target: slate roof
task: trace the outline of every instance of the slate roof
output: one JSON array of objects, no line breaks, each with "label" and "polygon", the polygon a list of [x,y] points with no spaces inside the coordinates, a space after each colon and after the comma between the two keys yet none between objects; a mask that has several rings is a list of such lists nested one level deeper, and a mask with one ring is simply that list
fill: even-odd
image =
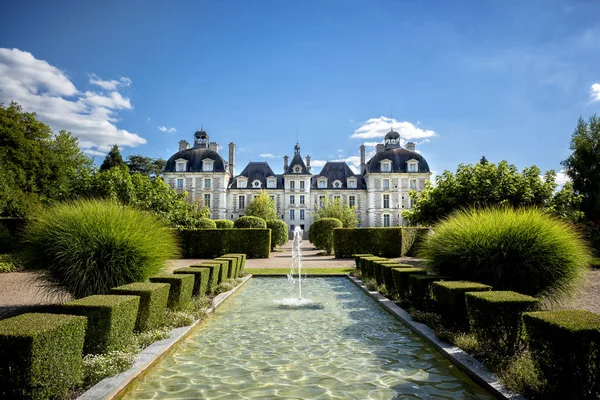
[{"label": "slate roof", "polygon": [[[288,167],[284,172],[284,175],[291,174],[296,174],[294,175],[303,174],[310,174],[299,152],[297,152],[292,159]],[[301,168],[302,168],[300,173],[294,173],[292,169],[297,164],[301,166]]]},{"label": "slate roof", "polygon": [[195,147],[183,150],[176,153],[168,159],[165,165],[164,172],[176,172],[176,160],[180,159],[184,159],[188,161],[187,166],[187,170],[184,172],[203,172],[202,167],[202,160],[208,158],[214,160],[213,168],[212,172],[225,172],[227,163],[216,151],[205,147]]},{"label": "slate roof", "polygon": [[[356,178],[357,182],[356,190],[365,190],[366,186],[363,177],[354,173],[345,162],[327,162],[323,167],[318,175],[314,175],[311,179],[311,189],[318,189],[325,190],[318,187],[318,181],[319,177],[327,177],[327,185],[326,189],[349,189],[347,186],[347,179],[351,177]],[[334,188],[333,183],[337,180],[340,180],[342,185],[338,188]]]},{"label": "slate roof", "polygon": [[414,159],[419,162],[418,169],[418,173],[428,173],[430,170],[427,161],[418,153],[398,147],[398,148],[389,149],[376,154],[367,162],[367,172],[373,173],[377,173],[381,172],[381,166],[380,161],[387,159],[392,160],[392,167],[391,172],[396,173],[407,173],[408,171],[407,161]]},{"label": "slate roof", "polygon": [[[273,176],[277,178],[276,189],[283,189],[283,175],[275,175],[267,162],[249,162],[242,172],[233,180],[229,187],[231,189],[256,189],[251,186],[253,181],[258,180],[261,182],[261,189],[267,189],[267,178]],[[248,181],[247,187],[238,187],[237,177],[240,176],[246,177]]]}]

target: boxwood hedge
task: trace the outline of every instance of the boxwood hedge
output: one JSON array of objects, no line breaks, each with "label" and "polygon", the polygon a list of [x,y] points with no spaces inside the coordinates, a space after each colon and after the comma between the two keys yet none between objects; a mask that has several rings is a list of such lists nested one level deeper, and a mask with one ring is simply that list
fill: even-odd
[{"label": "boxwood hedge", "polygon": [[217,229],[233,229],[234,227],[234,223],[232,220],[222,219],[221,219],[214,220]]},{"label": "boxwood hedge", "polygon": [[270,253],[271,245],[271,229],[265,229],[182,229],[178,231],[179,233],[183,258],[200,258],[204,259],[209,258],[219,257],[228,253],[242,253],[246,254],[248,258],[268,258]]},{"label": "boxwood hedge", "polygon": [[29,313],[0,321],[0,397],[8,399],[34,399],[65,398],[70,387],[78,385],[81,381],[82,353],[85,338],[86,318],[81,316],[54,314]]},{"label": "boxwood hedge", "polygon": [[386,261],[389,259],[381,257],[375,256],[374,256],[372,257],[365,257],[361,258],[362,268],[361,266],[361,271],[365,277],[375,278],[375,273],[372,261]]},{"label": "boxwood hedge", "polygon": [[451,280],[449,277],[441,275],[426,275],[421,274],[417,275],[412,275],[409,277],[410,293],[410,302],[413,308],[423,311],[433,311],[435,308],[434,300],[431,287],[433,282]]},{"label": "boxwood hedge", "polygon": [[238,273],[237,269],[238,259],[237,257],[229,256],[223,256],[213,259],[216,261],[227,261],[228,265],[228,269],[227,278],[229,279],[233,279],[237,277],[237,273]]},{"label": "boxwood hedge", "polygon": [[228,272],[228,268],[229,262],[226,260],[219,261],[212,260],[204,262],[200,265],[207,267],[208,266],[212,266],[216,265],[219,266],[218,274],[217,285],[227,280]]},{"label": "boxwood hedge", "polygon": [[189,274],[194,276],[194,284],[192,294],[194,296],[205,296],[207,293],[209,285],[210,274],[211,270],[209,268],[201,267],[185,267],[174,270],[173,274]]},{"label": "boxwood hedge", "polygon": [[360,253],[358,254],[353,254],[352,256],[355,260],[356,268],[359,269],[360,267],[360,259],[363,257],[371,257],[374,255],[365,253],[361,254]]},{"label": "boxwood hedge", "polygon": [[339,228],[334,230],[334,248],[336,258],[347,258],[357,253],[368,253],[389,258],[407,255],[413,255],[417,246],[422,241],[429,228],[409,227],[391,227],[389,228]]},{"label": "boxwood hedge", "polygon": [[173,310],[179,310],[185,307],[191,300],[194,284],[194,277],[189,275],[177,274],[161,274],[150,278],[150,282],[161,283],[168,283],[170,286],[167,307]]},{"label": "boxwood hedge", "polygon": [[244,268],[245,268],[245,264],[247,256],[245,253],[229,253],[224,256],[228,257],[233,256],[238,258],[239,273],[243,272]]},{"label": "boxwood hedge", "polygon": [[220,264],[201,263],[203,264],[199,264],[191,265],[191,267],[196,267],[205,268],[209,269],[209,277],[207,289],[207,293],[211,294],[215,292],[220,282],[219,277],[220,279]]},{"label": "boxwood hedge", "polygon": [[415,267],[408,268],[403,267],[399,268],[392,268],[392,276],[394,285],[394,289],[393,291],[401,302],[405,302],[408,301],[410,293],[409,277],[414,274],[427,274],[426,270],[422,268],[413,268]]},{"label": "boxwood hedge", "polygon": [[466,306],[465,293],[470,292],[490,291],[492,288],[491,286],[475,282],[463,281],[440,281],[432,283],[432,291],[436,301],[436,305],[443,322],[449,328],[461,331],[469,331],[469,324]]},{"label": "boxwood hedge", "polygon": [[62,314],[78,315],[87,317],[87,324],[84,347],[84,353],[89,354],[103,353],[111,350],[115,350],[132,341],[140,300],[139,296],[97,295],[93,295],[66,303],[56,309]]},{"label": "boxwood hedge", "polygon": [[169,295],[170,285],[165,283],[132,283],[111,289],[111,294],[122,295],[135,295],[140,297],[140,303],[136,321],[135,330],[141,332],[149,330],[159,326],[163,323],[167,306]]}]

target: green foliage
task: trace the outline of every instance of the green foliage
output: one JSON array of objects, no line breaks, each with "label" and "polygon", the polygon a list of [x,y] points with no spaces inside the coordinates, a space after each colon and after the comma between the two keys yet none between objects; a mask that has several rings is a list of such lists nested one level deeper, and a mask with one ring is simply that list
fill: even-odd
[{"label": "green foliage", "polygon": [[217,219],[219,220],[214,220],[217,229],[230,229],[234,228],[234,222],[231,220],[221,219]]},{"label": "green foliage", "polygon": [[205,262],[201,264],[201,265],[205,267],[213,265],[215,265],[219,266],[218,279],[218,283],[221,283],[227,280],[228,278],[229,273],[228,269],[229,265],[229,261],[227,260],[223,260],[219,261],[219,260],[214,259]]},{"label": "green foliage", "polygon": [[169,297],[170,285],[165,283],[131,283],[131,284],[120,286],[112,289],[110,293],[118,295],[135,295],[140,297],[139,307],[135,327],[136,331],[141,332],[161,326],[163,323]]},{"label": "green foliage", "polygon": [[226,261],[228,264],[228,272],[226,280],[227,279],[236,279],[239,273],[238,268],[238,257],[234,257],[232,256],[230,257],[219,257],[214,259],[214,261]]},{"label": "green foliage", "polygon": [[115,167],[120,167],[127,166],[123,160],[118,146],[117,144],[114,144],[109,152],[106,156],[103,162],[100,167],[100,171],[106,171],[111,169]]},{"label": "green foliage", "polygon": [[135,332],[135,342],[136,346],[139,350],[143,350],[155,342],[170,337],[170,331],[172,330],[167,327],[163,326],[161,327],[152,329],[142,332]]},{"label": "green foliage", "polygon": [[238,267],[240,272],[244,270],[245,266],[246,258],[246,253],[227,253],[229,254],[225,254],[224,257],[236,257],[238,260]]},{"label": "green foliage", "polygon": [[528,345],[535,363],[548,383],[546,398],[564,399],[565,398],[591,399],[600,397],[600,315],[585,311],[578,310],[568,311],[525,312],[524,316]]},{"label": "green foliage", "polygon": [[393,292],[399,300],[401,302],[407,302],[409,298],[410,294],[410,276],[416,274],[426,274],[427,272],[423,268],[404,267],[400,268],[392,268],[392,276],[394,284],[394,290]]},{"label": "green foliage", "polygon": [[138,312],[140,300],[138,296],[95,295],[63,304],[58,311],[62,314],[80,315],[87,317],[87,324],[84,347],[84,353],[103,353],[112,350],[116,350],[129,343],[133,340],[133,332]]},{"label": "green foliage", "polygon": [[242,228],[242,229],[246,228],[263,229],[267,228],[266,222],[262,218],[253,216],[244,216],[237,219],[234,223],[234,227],[239,229]]},{"label": "green foliage", "polygon": [[510,291],[491,291],[487,292],[467,293],[466,298],[467,311],[471,330],[475,335],[488,359],[501,361],[506,360],[518,353],[522,349],[524,341],[522,315],[526,312],[538,309],[539,305],[539,300],[533,297]]},{"label": "green foliage", "polygon": [[437,273],[450,276],[456,279],[482,282],[493,286],[498,290],[510,290],[550,300],[555,300],[569,295],[581,280],[587,270],[590,259],[590,252],[580,234],[569,224],[551,217],[536,209],[524,209],[516,210],[506,208],[458,211],[435,227],[433,235],[428,235],[423,245],[422,256],[428,259],[427,266]]},{"label": "green foliage", "polygon": [[421,311],[431,311],[435,310],[435,303],[432,292],[432,282],[449,280],[449,277],[441,275],[409,275],[410,297],[410,302],[413,307]]},{"label": "green foliage", "polygon": [[0,397],[10,399],[18,398],[35,399],[64,398],[71,387],[79,384],[81,380],[82,352],[85,337],[86,321],[85,317],[51,314],[28,313],[0,321],[0,381]]},{"label": "green foliage", "polygon": [[347,258],[358,252],[368,253],[384,257],[398,257],[406,255],[412,255],[415,249],[425,236],[428,231],[428,228],[406,227],[392,227],[388,228],[366,228],[336,229],[334,232],[334,246],[336,258]]},{"label": "green foliage", "polygon": [[389,293],[394,293],[394,283],[392,273],[392,268],[410,268],[413,266],[406,264],[402,264],[396,261],[388,260],[390,261],[373,261],[373,265],[381,271],[382,283],[386,288]]},{"label": "green foliage", "polygon": [[24,264],[19,256],[13,253],[14,254],[0,254],[0,273],[16,272],[20,271],[24,269]]},{"label": "green foliage", "polygon": [[216,292],[214,293],[218,294],[230,291],[231,290],[237,286],[242,282],[241,278],[236,278],[238,279],[232,279],[221,282],[217,288]]},{"label": "green foliage", "polygon": [[168,283],[170,287],[167,307],[172,310],[182,310],[191,300],[194,284],[194,276],[178,274],[162,274],[156,276],[150,277],[150,282],[164,283]]},{"label": "green foliage", "polygon": [[128,155],[126,163],[130,172],[133,173],[137,172],[143,175],[150,176],[160,176],[164,167],[167,161],[161,158],[154,159],[141,155]]},{"label": "green foliage", "polygon": [[205,268],[209,270],[209,277],[208,286],[207,290],[209,294],[214,294],[218,286],[221,281],[220,279],[221,275],[220,273],[221,269],[221,264],[204,263],[197,265],[193,265],[190,267],[196,267]]},{"label": "green foliage", "polygon": [[[352,256],[355,260],[355,264],[357,269],[360,269],[360,259],[364,257],[374,256],[372,255],[374,254],[366,253],[358,253],[356,254],[352,254]],[[335,235],[334,236],[335,238]]]},{"label": "green foliage", "polygon": [[[509,165],[505,160],[497,164],[489,163],[478,163],[474,165],[459,165],[455,174],[449,171],[437,176],[435,186],[428,182],[424,190],[418,193],[412,191],[410,195],[414,202],[412,210],[406,210],[401,214],[412,224],[430,225],[437,222],[459,209],[470,207],[510,206],[514,208],[521,207],[535,207],[546,208],[552,206],[553,193],[557,186],[555,182],[555,172],[550,170],[541,178],[541,171],[535,166],[529,167],[519,172],[515,165]],[[565,212],[563,203],[559,208],[561,213]],[[561,196],[561,200],[565,200],[565,196]]]},{"label": "green foliage", "polygon": [[314,215],[315,221],[324,218],[333,218],[341,221],[343,228],[353,228],[357,226],[359,222],[357,215],[357,211],[356,207],[350,207],[349,205],[342,203],[341,199],[335,199],[332,203],[327,196],[325,202],[322,207],[315,211]]},{"label": "green foliage", "polygon": [[171,329],[187,326],[191,325],[196,319],[194,315],[188,312],[181,310],[177,310],[167,309],[165,314],[165,318],[162,325]]},{"label": "green foliage", "polygon": [[466,306],[465,293],[470,292],[476,292],[489,291],[493,288],[491,286],[475,282],[461,281],[438,281],[432,283],[432,292],[436,302],[439,313],[446,327],[462,331],[469,331],[469,323]]},{"label": "green foliage", "polygon": [[502,365],[503,368],[499,369],[493,364],[493,370],[497,373],[500,380],[505,386],[514,392],[522,394],[528,398],[535,399],[544,399],[543,393],[547,383],[542,377],[529,352],[525,351],[519,354],[514,358],[508,361],[508,364]]},{"label": "green foliage", "polygon": [[105,378],[113,376],[130,369],[134,364],[136,357],[137,349],[129,348],[124,349],[112,350],[105,354],[94,354],[86,355],[83,359],[82,365],[83,377],[83,383],[82,387],[84,390],[91,387]]},{"label": "green foliage", "polygon": [[600,221],[600,171],[597,167],[600,163],[600,117],[594,115],[586,122],[583,118],[579,118],[577,125],[572,135],[570,145],[572,153],[562,164],[565,168],[565,172],[571,179],[573,183],[573,189],[583,196],[581,204],[581,209],[589,221],[597,222]]},{"label": "green foliage", "polygon": [[272,251],[276,246],[281,246],[285,245],[288,241],[288,225],[282,220],[276,219],[266,220],[267,228],[271,229],[271,247]]},{"label": "green foliage", "polygon": [[342,227],[342,223],[339,219],[333,218],[319,218],[310,226],[310,232],[312,236],[311,242],[316,248],[325,250],[326,254],[331,254],[334,247],[334,229]]},{"label": "green foliage", "polygon": [[0,218],[0,254],[12,252],[18,249],[22,241],[21,237],[22,231],[28,220],[21,218]]},{"label": "green foliage", "polygon": [[[260,218],[264,221],[277,219],[278,217],[276,208],[274,200],[271,199],[265,190],[261,190],[257,196],[247,205],[245,211],[247,216],[251,216]],[[237,227],[241,227],[260,228],[260,226],[236,226]]]},{"label": "green foliage", "polygon": [[[334,275],[345,276],[355,271],[354,268],[345,268],[341,267],[329,268],[308,268],[302,267],[302,273],[308,275]],[[249,274],[256,275],[276,275],[285,276],[290,273],[290,268],[250,268],[246,270]]]},{"label": "green foliage", "polygon": [[195,228],[200,229],[217,229],[217,225],[216,225],[215,221],[212,220],[207,218],[201,218],[195,223]]},{"label": "green foliage", "polygon": [[78,147],[78,140],[65,130],[54,135],[48,126],[38,120],[35,113],[25,113],[17,103],[12,102],[9,106],[0,105],[0,194],[0,217],[27,217],[45,205],[51,205],[70,198],[74,189],[74,183],[78,176],[92,169],[92,162]]},{"label": "green foliage", "polygon": [[208,288],[210,275],[210,271],[208,268],[196,267],[186,267],[177,269],[172,273],[177,274],[190,274],[194,276],[194,282],[192,294],[194,297],[197,296],[201,297],[206,295]]},{"label": "green foliage", "polygon": [[179,232],[182,249],[182,254],[184,258],[199,258],[203,259],[210,258],[219,257],[231,252],[244,253],[250,258],[268,258],[270,253],[271,243],[271,231],[268,229],[228,229],[206,230],[182,229]]},{"label": "green foliage", "polygon": [[179,253],[175,234],[153,215],[109,201],[88,200],[62,204],[44,211],[29,221],[24,234],[26,261],[31,268],[44,267],[44,278],[52,285],[65,289],[77,299],[94,294],[107,294],[112,287],[132,282],[143,281],[163,267],[165,260],[174,257]]}]

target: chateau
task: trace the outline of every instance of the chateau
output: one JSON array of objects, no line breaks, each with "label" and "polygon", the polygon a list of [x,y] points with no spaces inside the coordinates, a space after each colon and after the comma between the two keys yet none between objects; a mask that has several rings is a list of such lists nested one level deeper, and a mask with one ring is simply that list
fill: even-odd
[{"label": "chateau", "polygon": [[318,174],[311,174],[310,156],[302,158],[299,144],[295,145],[293,158],[283,157],[283,174],[275,174],[267,162],[249,162],[239,175],[235,175],[235,143],[229,143],[228,162],[219,155],[219,144],[209,141],[209,136],[203,129],[194,133],[194,147],[184,140],[179,142],[179,151],[169,158],[164,169],[164,181],[176,190],[189,192],[191,201],[201,201],[210,208],[212,219],[236,219],[245,214],[245,207],[261,190],[265,190],[275,202],[278,213],[291,229],[298,225],[307,233],[313,220],[312,215],[329,198],[330,202],[339,199],[344,203],[356,207],[361,227],[382,227],[404,225],[401,211],[413,207],[409,194],[410,190],[421,191],[431,174],[427,161],[415,149],[415,143],[409,142],[402,149],[398,132],[392,130],[385,135],[384,143],[377,145],[375,155],[366,162],[364,145],[360,145],[361,171],[356,175],[345,162],[327,162]]}]

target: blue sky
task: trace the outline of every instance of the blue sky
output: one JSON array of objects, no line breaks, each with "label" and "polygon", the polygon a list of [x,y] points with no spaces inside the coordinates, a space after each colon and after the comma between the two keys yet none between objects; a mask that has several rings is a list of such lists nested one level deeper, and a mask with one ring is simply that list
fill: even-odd
[{"label": "blue sky", "polygon": [[356,165],[359,145],[380,142],[394,117],[394,127],[426,157],[433,171],[455,170],[458,164],[477,162],[482,155],[495,162],[505,159],[521,168],[534,164],[543,170],[560,168],[560,161],[568,157],[570,136],[579,116],[588,117],[600,109],[600,1],[504,1],[197,1],[191,2],[118,1],[26,1],[5,3],[0,28],[0,102],[19,101],[28,111],[35,111],[55,129],[69,129],[80,138],[80,146],[99,160],[112,142],[123,146],[123,153],[169,158],[182,138],[191,141],[194,131],[203,126],[222,147],[221,154],[227,159],[226,143],[237,143],[237,173],[249,161],[268,160],[275,172],[281,172],[283,155],[292,155],[297,136],[304,155],[310,155],[317,167],[327,160],[345,159]]}]

